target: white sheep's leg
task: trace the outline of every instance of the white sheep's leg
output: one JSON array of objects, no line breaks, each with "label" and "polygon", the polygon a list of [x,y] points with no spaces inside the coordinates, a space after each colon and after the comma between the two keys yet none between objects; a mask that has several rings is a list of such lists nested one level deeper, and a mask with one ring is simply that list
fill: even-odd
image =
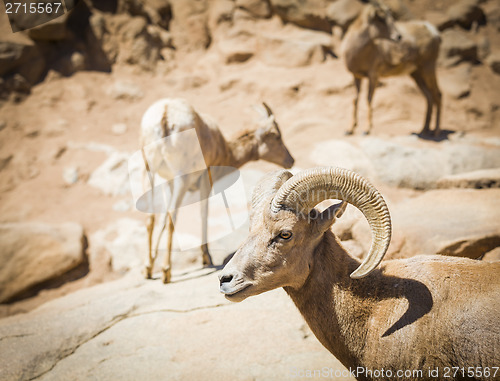
[{"label": "white sheep's leg", "polygon": [[208,228],[207,224],[208,214],[208,197],[203,197],[203,194],[200,203],[201,211],[202,233],[202,242],[201,246],[202,256],[202,262],[203,266],[212,266],[213,264],[208,248],[208,234],[207,232]]},{"label": "white sheep's leg", "polygon": [[377,84],[378,82],[377,78],[370,78],[369,81],[369,86],[367,98],[368,104],[368,114],[367,119],[368,127],[365,133],[366,135],[370,134],[373,126],[373,113],[372,102]]},{"label": "white sheep's leg", "polygon": [[154,261],[155,257],[153,257],[152,252],[152,248],[153,244],[152,240],[155,221],[155,216],[156,215],[152,214],[148,216],[146,224],[148,236],[148,257],[144,267],[144,275],[146,279],[152,279],[152,273],[154,265]]},{"label": "white sheep's leg", "polygon": [[162,268],[162,282],[166,284],[166,283],[170,283],[171,279],[171,261],[172,243],[174,227],[174,218],[170,212],[167,212],[166,216],[167,232],[167,249],[165,254],[164,261]]},{"label": "white sheep's leg", "polygon": [[[155,223],[154,206],[154,174],[150,170],[149,165],[146,159],[145,155],[144,150],[141,150],[143,155],[143,159],[145,164],[146,170],[143,174],[147,176],[151,187],[148,198],[148,205],[151,209],[152,214],[149,215],[146,221],[146,225],[148,237],[148,257],[147,257],[144,265],[143,274],[146,279],[151,279],[154,266],[154,262],[157,255],[153,256],[153,235]],[[143,177],[143,186],[145,183],[146,178]],[[143,189],[146,189],[145,185]]]},{"label": "white sheep's leg", "polygon": [[356,93],[355,97],[353,101],[353,123],[350,130],[346,132],[346,135],[352,135],[354,132],[358,124],[357,113],[358,115],[358,104],[361,86],[361,78],[359,78],[355,77],[354,81],[356,92]]},{"label": "white sheep's leg", "polygon": [[187,190],[187,187],[185,183],[179,180],[175,181],[171,187],[171,200],[170,204],[173,205],[173,210],[169,210],[167,213],[167,218],[166,222],[167,228],[167,250],[164,258],[164,262],[162,268],[162,279],[163,283],[170,283],[171,277],[171,259],[172,251],[173,235],[175,228],[176,219],[178,210],[182,202],[184,196]]}]

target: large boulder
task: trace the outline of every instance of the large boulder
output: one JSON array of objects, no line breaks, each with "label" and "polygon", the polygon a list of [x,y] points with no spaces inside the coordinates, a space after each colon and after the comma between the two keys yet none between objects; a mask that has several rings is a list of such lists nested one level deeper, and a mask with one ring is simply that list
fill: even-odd
[{"label": "large boulder", "polygon": [[478,0],[460,0],[448,8],[444,17],[438,25],[439,30],[443,30],[457,25],[465,29],[470,29],[474,25],[484,25],[486,22],[486,17],[484,12],[479,5],[480,1]]},{"label": "large boulder", "polygon": [[289,22],[305,28],[331,33],[331,29],[332,27],[326,16],[326,8],[329,1],[323,0],[270,0],[274,13],[278,15],[284,22]]},{"label": "large boulder", "polygon": [[442,41],[440,52],[440,61],[449,66],[463,61],[467,61],[475,63],[478,62],[478,45],[475,41],[471,39],[467,33],[459,29],[450,29],[441,33]]},{"label": "large boulder", "polygon": [[492,169],[487,169],[474,171],[458,174],[445,176],[438,181],[437,186],[439,188],[471,188],[475,189],[490,188],[500,188],[500,168],[494,168]]},{"label": "large boulder", "polygon": [[350,25],[357,17],[361,11],[363,7],[363,3],[361,1],[345,0],[337,0],[328,6],[326,12],[326,16],[328,20],[333,26],[337,26],[341,28],[344,35]]},{"label": "large boulder", "polygon": [[272,14],[270,4],[267,0],[236,0],[236,6],[243,9],[247,11],[255,17],[260,18],[269,18]]},{"label": "large boulder", "polygon": [[486,62],[490,67],[493,72],[498,75],[500,75],[500,52],[495,52],[487,57]]},{"label": "large boulder", "polygon": [[319,32],[303,30],[291,25],[284,28],[283,33],[278,35],[261,33],[258,37],[257,42],[257,54],[259,58],[268,65],[286,67],[300,67],[310,65],[310,64],[323,62],[326,58],[327,53],[332,50],[331,41],[328,35]]},{"label": "large boulder", "polygon": [[39,49],[35,43],[24,35],[20,33],[14,34],[10,33],[5,36],[0,37],[0,76],[4,77],[9,75],[18,74],[24,78],[29,84],[35,84],[41,77],[45,69],[45,61]]},{"label": "large boulder", "polygon": [[[500,189],[484,189],[478,190],[464,189],[429,190],[422,195],[412,198],[408,198],[401,202],[388,201],[393,227],[393,237],[385,259],[405,258],[421,254],[438,254],[465,257],[477,259],[500,245],[500,228],[497,222],[500,218]],[[366,255],[371,241],[370,228],[359,211],[350,211],[351,216],[347,215],[347,221],[337,228],[337,232],[341,233],[345,239],[352,239],[363,248],[362,255]]]},{"label": "large boulder", "polygon": [[80,264],[84,261],[85,236],[81,226],[74,223],[68,223],[60,225],[50,225],[38,223],[9,223],[0,225],[0,261],[2,265],[0,269],[0,302],[8,301],[17,295],[44,281],[50,280],[62,275]]},{"label": "large boulder", "polygon": [[209,47],[212,41],[212,37],[208,25],[208,2],[205,0],[196,1],[172,0],[171,3],[173,17],[169,27],[172,34],[173,43],[176,49],[189,50],[205,49]]},{"label": "large boulder", "polygon": [[442,142],[438,148],[435,144],[420,141],[416,136],[409,136],[385,139],[377,137],[355,138],[351,139],[347,142],[333,140],[317,143],[310,156],[311,161],[316,165],[339,165],[356,171],[378,182],[382,182],[391,186],[416,189],[431,189],[436,188],[439,180],[446,176],[484,169],[488,169],[500,167],[500,147],[466,137],[458,137],[453,140]]}]

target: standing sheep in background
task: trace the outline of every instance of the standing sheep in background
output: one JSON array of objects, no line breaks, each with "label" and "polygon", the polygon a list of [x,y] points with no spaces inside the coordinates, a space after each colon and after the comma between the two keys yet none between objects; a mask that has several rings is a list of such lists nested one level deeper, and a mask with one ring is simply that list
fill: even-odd
[{"label": "standing sheep in background", "polygon": [[[500,263],[487,263],[470,259],[432,255],[424,255],[406,259],[386,261],[377,269],[389,246],[391,235],[391,222],[388,208],[380,193],[362,177],[345,169],[325,167],[304,171],[294,176],[284,170],[269,174],[256,186],[252,199],[250,235],[220,273],[220,289],[227,299],[236,302],[282,286],[295,304],[318,339],[346,368],[355,369],[359,380],[434,380],[438,379],[461,380],[471,374],[462,374],[473,368],[473,376],[467,379],[500,380]],[[372,233],[372,247],[362,264],[346,252],[330,229],[333,223],[344,212],[347,202],[360,209],[368,220]],[[314,207],[327,198],[344,200],[320,212]],[[477,370],[489,372],[490,378],[482,378]],[[401,370],[410,370],[410,374],[396,374]],[[439,375],[428,373],[438,369]]]},{"label": "standing sheep in background", "polygon": [[[162,281],[169,284],[171,276],[171,263],[172,237],[178,209],[187,191],[200,191],[203,265],[213,265],[207,246],[207,229],[208,199],[211,189],[210,167],[219,167],[224,166],[239,168],[247,162],[262,159],[290,169],[295,161],[282,141],[281,133],[270,108],[264,103],[259,110],[264,118],[258,128],[241,132],[235,140],[226,140],[216,124],[207,116],[200,116],[185,100],[165,98],[156,102],[148,108],[141,121],[141,145],[143,156],[151,185],[151,204],[154,204],[154,178],[156,174],[169,181],[170,194],[163,228],[167,227],[167,250],[162,270]],[[145,267],[145,278],[151,278],[154,264],[157,254],[157,249],[153,250],[152,240],[155,221],[155,217],[152,213],[147,221],[148,241],[148,257]],[[191,168],[205,168],[205,170],[192,173]],[[188,130],[196,132],[192,134],[184,134]],[[197,151],[200,146],[203,156]]]},{"label": "standing sheep in background", "polygon": [[439,33],[436,28],[426,21],[417,21],[395,22],[387,8],[376,3],[366,5],[356,20],[349,28],[343,40],[341,49],[347,68],[354,76],[356,91],[354,102],[353,124],[347,134],[353,134],[358,123],[357,116],[359,96],[362,78],[368,78],[369,82],[368,97],[368,128],[366,134],[370,133],[373,125],[372,118],[372,101],[379,77],[384,77],[407,74],[412,77],[427,100],[427,108],[424,126],[420,134],[424,135],[430,132],[430,122],[434,104],[436,108],[436,123],[433,136],[439,136],[440,130],[441,95],[436,76],[436,68],[441,40]]}]

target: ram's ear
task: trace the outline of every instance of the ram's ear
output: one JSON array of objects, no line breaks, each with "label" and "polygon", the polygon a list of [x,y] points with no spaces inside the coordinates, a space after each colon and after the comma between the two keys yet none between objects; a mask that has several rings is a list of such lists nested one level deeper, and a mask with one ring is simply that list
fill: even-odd
[{"label": "ram's ear", "polygon": [[341,217],[345,211],[347,204],[346,200],[341,202],[334,204],[327,208],[322,212],[318,212],[316,208],[312,210],[309,215],[310,219],[315,223],[317,228],[320,233],[324,233],[326,231],[330,228],[337,218]]},{"label": "ram's ear", "polygon": [[250,215],[250,223],[252,223],[257,215],[262,215],[263,209],[266,207],[264,202],[270,202],[271,198],[275,195],[278,190],[292,175],[289,171],[283,169],[271,172],[262,177],[256,185],[253,191]]}]

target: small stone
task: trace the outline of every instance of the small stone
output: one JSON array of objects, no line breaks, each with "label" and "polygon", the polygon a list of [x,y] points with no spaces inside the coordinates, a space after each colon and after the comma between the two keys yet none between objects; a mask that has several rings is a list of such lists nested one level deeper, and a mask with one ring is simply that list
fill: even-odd
[{"label": "small stone", "polygon": [[66,167],[63,171],[63,179],[66,185],[70,185],[75,184],[78,180],[79,176],[78,169],[77,167]]},{"label": "small stone", "polygon": [[113,134],[118,135],[122,135],[126,133],[128,129],[127,125],[124,123],[116,123],[118,124],[113,124],[112,129]]},{"label": "small stone", "polygon": [[121,201],[116,202],[112,207],[113,210],[119,212],[126,212],[130,210],[131,210],[131,205],[129,201],[125,200],[121,200]]}]

